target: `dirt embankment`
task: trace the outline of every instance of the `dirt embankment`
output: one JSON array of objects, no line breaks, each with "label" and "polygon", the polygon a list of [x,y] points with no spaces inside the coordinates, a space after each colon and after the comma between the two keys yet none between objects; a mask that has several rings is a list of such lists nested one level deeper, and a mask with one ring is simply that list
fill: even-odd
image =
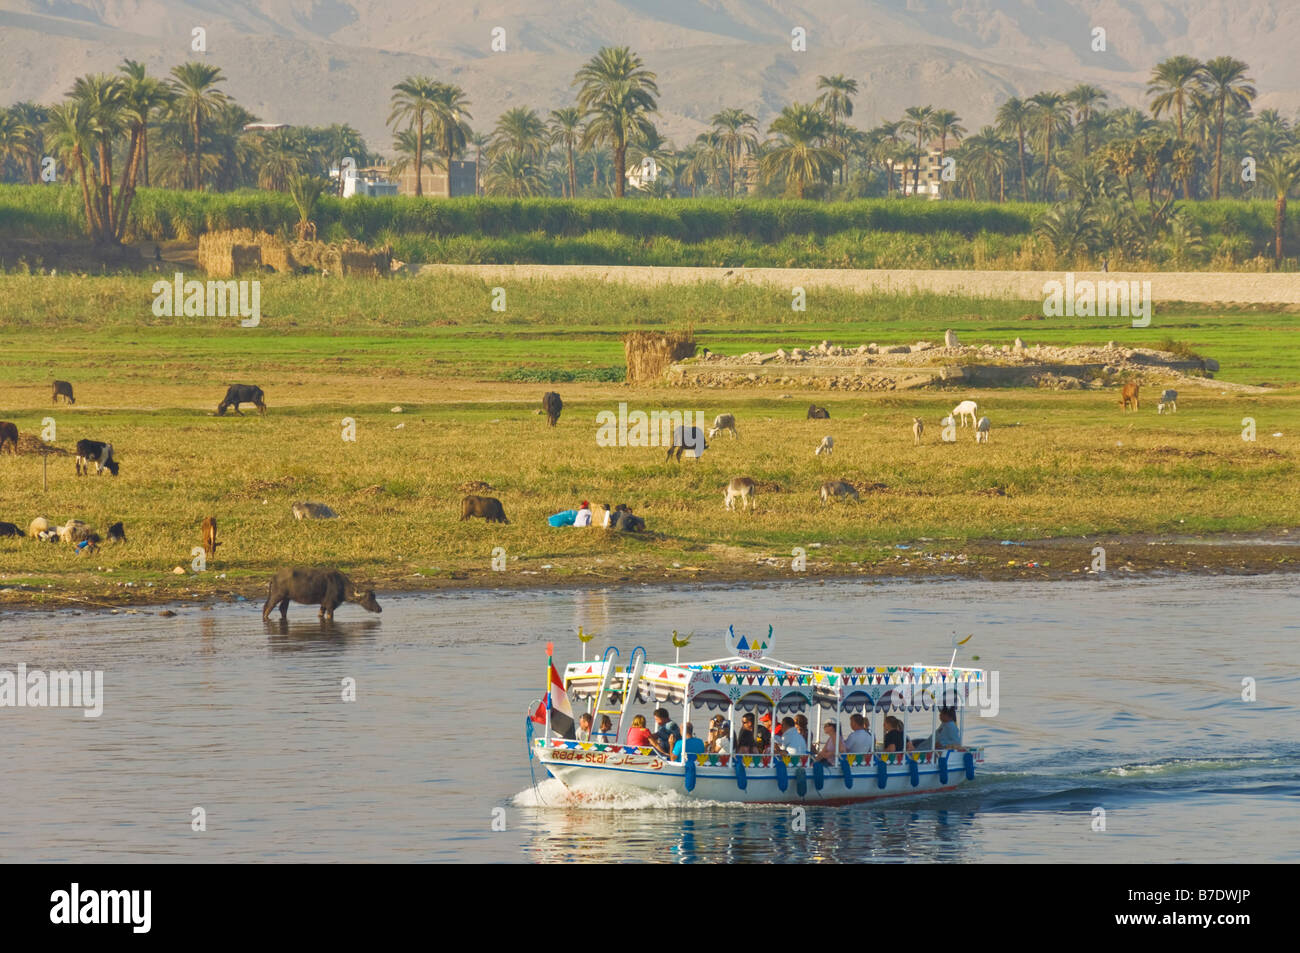
[{"label": "dirt embankment", "polygon": [[1149,383],[1200,383],[1220,368],[1213,359],[1142,348],[1125,348],[1112,341],[1103,346],[1030,346],[1018,337],[1014,345],[961,345],[950,330],[943,344],[923,340],[911,345],[882,346],[872,343],[847,348],[825,341],[811,347],[729,356],[706,351],[691,360],[671,365],[666,375],[670,384],[712,387],[779,385],[848,390],[893,390],[952,385],[985,387],[1030,386],[1064,389],[1099,388],[1131,377]]}]

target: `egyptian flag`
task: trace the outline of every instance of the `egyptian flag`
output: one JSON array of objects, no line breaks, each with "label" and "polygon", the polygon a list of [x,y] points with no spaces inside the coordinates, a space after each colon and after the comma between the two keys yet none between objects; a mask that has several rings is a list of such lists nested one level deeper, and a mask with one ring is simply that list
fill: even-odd
[{"label": "egyptian flag", "polygon": [[540,724],[546,724],[546,708],[550,709],[550,717],[551,729],[561,737],[570,740],[575,739],[575,722],[569,700],[560,675],[548,656],[548,689],[546,697],[533,715],[532,720]]}]

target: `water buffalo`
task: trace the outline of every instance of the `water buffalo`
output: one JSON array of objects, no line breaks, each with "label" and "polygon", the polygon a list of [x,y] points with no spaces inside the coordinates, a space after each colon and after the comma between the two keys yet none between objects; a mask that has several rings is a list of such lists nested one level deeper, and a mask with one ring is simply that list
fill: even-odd
[{"label": "water buffalo", "polygon": [[237,414],[242,416],[239,406],[243,403],[251,403],[256,406],[260,414],[264,414],[266,409],[262,388],[252,385],[233,384],[229,386],[226,396],[217,407],[217,416],[223,416],[227,409],[233,408]]},{"label": "water buffalo", "polygon": [[68,381],[54,380],[52,387],[52,402],[57,403],[60,396],[62,396],[67,404],[75,404],[72,385]]},{"label": "water buffalo", "polygon": [[484,518],[487,522],[510,523],[504,512],[501,503],[498,498],[468,495],[462,500],[462,514],[460,518],[463,521],[475,517]]},{"label": "water buffalo", "polygon": [[0,421],[0,452],[3,452],[4,448],[8,445],[12,454],[16,455],[18,451],[18,432],[16,424],[9,422]]},{"label": "water buffalo", "polygon": [[542,404],[548,419],[548,424],[552,427],[556,425],[561,414],[563,403],[559,394],[555,392],[546,392],[542,399]]},{"label": "water buffalo", "polygon": [[806,417],[808,419],[829,419],[830,415],[827,409],[814,404],[809,407]]},{"label": "water buffalo", "polygon": [[287,618],[287,609],[290,601],[302,604],[316,604],[320,606],[319,617],[332,621],[334,610],[346,602],[354,602],[368,611],[378,613],[382,611],[371,588],[359,593],[347,576],[337,570],[299,567],[278,570],[270,580],[268,597],[263,609],[263,621],[267,620],[273,607],[278,604],[282,620]]}]

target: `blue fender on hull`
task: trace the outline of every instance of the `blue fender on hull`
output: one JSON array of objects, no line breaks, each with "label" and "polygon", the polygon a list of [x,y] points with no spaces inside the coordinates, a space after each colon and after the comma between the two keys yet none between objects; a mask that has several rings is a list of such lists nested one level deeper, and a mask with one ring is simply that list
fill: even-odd
[{"label": "blue fender on hull", "polygon": [[908,759],[908,773],[911,786],[915,787],[919,785],[919,766],[917,761]]},{"label": "blue fender on hull", "polygon": [[825,779],[824,764],[821,760],[814,762],[813,771],[813,782],[815,790],[819,792],[823,789]]},{"label": "blue fender on hull", "polygon": [[842,754],[839,763],[843,779],[846,789],[851,789],[853,785],[853,777],[848,758]]},{"label": "blue fender on hull", "polygon": [[939,758],[938,771],[940,783],[947,786],[949,779],[949,770],[948,761],[951,751],[944,751]]},{"label": "blue fender on hull", "polygon": [[804,768],[801,766],[796,769],[794,778],[797,793],[802,797],[806,796],[808,786],[807,775]]},{"label": "blue fender on hull", "polygon": [[781,792],[785,792],[788,788],[789,780],[787,768],[783,760],[780,756],[776,756],[773,761],[778,787]]},{"label": "blue fender on hull", "polygon": [[966,751],[963,758],[964,768],[967,780],[973,780],[975,775],[975,764],[974,757],[972,752]]},{"label": "blue fender on hull", "polygon": [[747,786],[747,779],[742,756],[736,754],[733,759],[734,770],[738,787],[741,790],[745,790]]},{"label": "blue fender on hull", "polygon": [[877,757],[876,770],[876,781],[879,789],[884,789],[888,781],[887,761]]},{"label": "blue fender on hull", "polygon": [[696,764],[693,756],[689,756],[685,762],[684,775],[684,783],[685,789],[688,793],[693,791],[696,783]]}]

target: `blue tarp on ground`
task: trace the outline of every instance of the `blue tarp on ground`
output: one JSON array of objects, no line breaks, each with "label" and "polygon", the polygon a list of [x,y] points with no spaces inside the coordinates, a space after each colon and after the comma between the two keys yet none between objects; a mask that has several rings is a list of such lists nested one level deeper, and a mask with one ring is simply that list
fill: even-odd
[{"label": "blue tarp on ground", "polygon": [[573,526],[575,522],[578,511],[576,509],[563,511],[550,516],[547,520],[551,527]]}]

